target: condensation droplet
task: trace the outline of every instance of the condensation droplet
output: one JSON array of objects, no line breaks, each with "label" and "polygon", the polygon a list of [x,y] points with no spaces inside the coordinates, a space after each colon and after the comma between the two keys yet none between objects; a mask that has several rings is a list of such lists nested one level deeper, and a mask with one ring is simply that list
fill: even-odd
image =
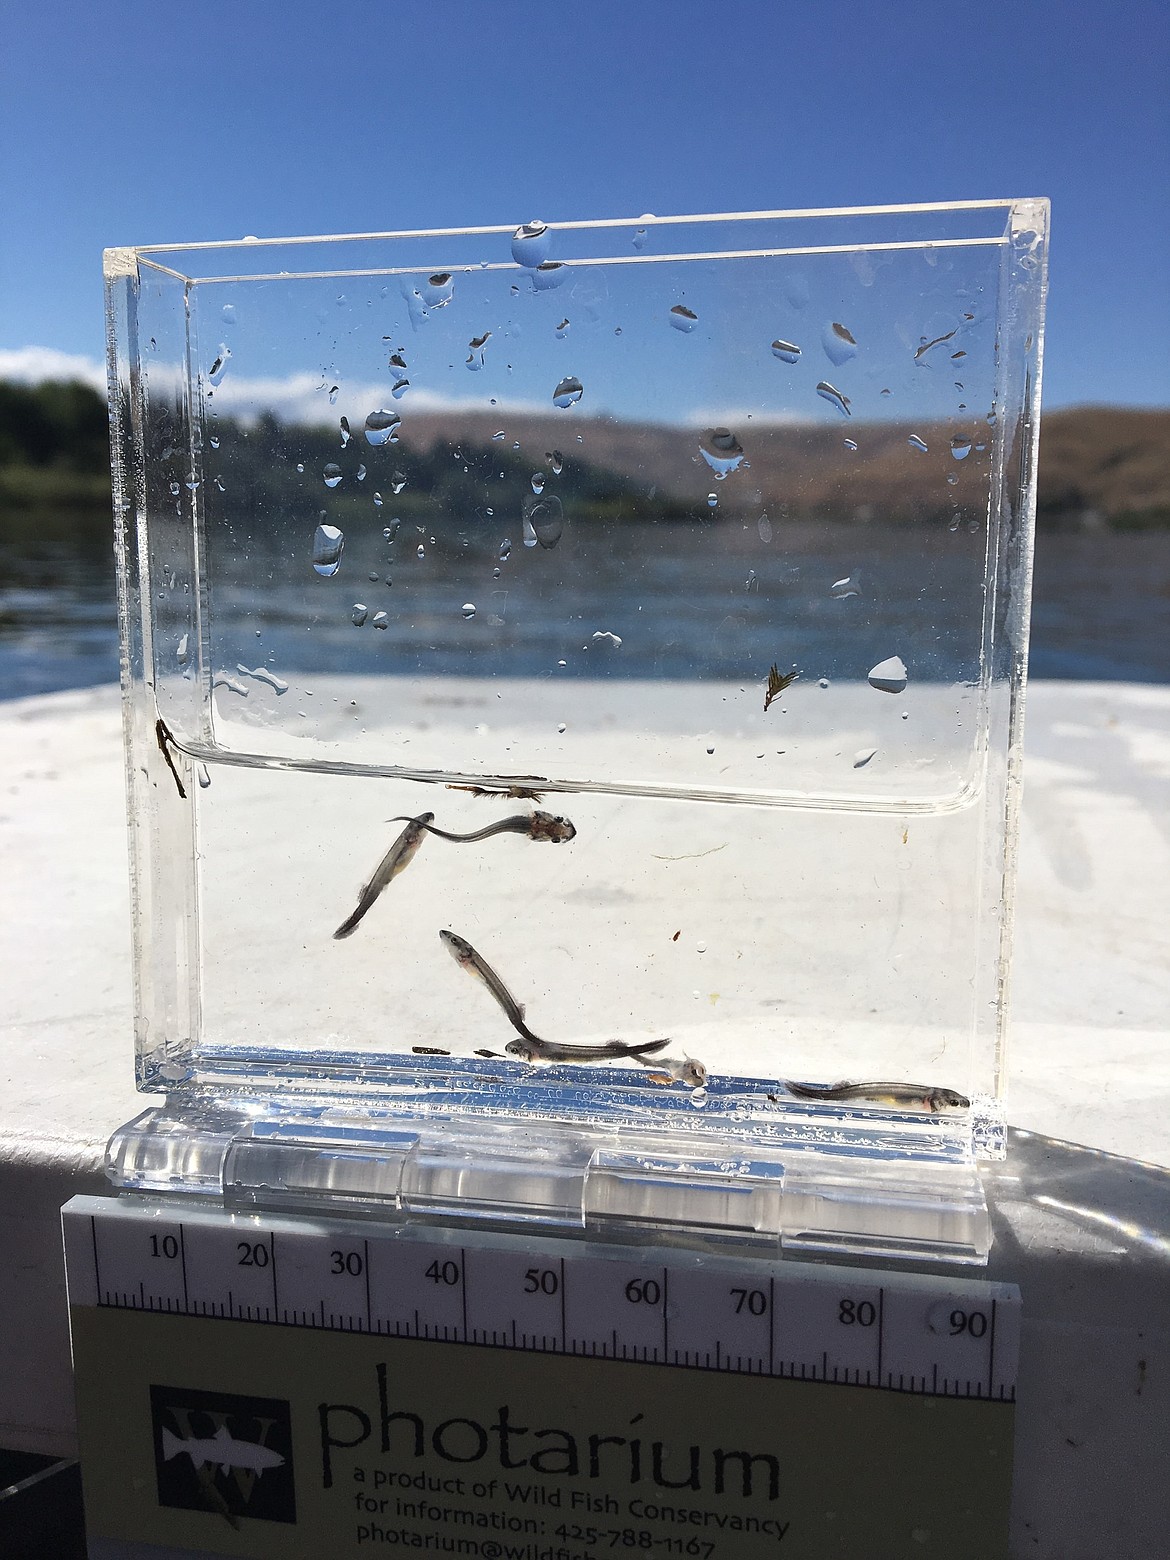
[{"label": "condensation droplet", "polygon": [[684,333],[689,333],[694,330],[698,322],[698,316],[686,306],[681,304],[677,304],[671,307],[669,318],[671,326]]},{"label": "condensation droplet", "polygon": [[400,399],[410,387],[410,380],[404,377],[396,380],[391,388],[391,394],[393,398]]},{"label": "condensation droplet", "polygon": [[198,784],[201,789],[206,789],[210,787],[212,783],[210,773],[205,763],[199,761],[196,766],[196,775]]},{"label": "condensation droplet", "polygon": [[221,382],[226,371],[228,361],[232,355],[230,348],[222,342],[218,348],[217,354],[208,372],[208,380],[214,386],[218,387]]},{"label": "condensation droplet", "polygon": [[295,468],[298,474],[303,474],[305,470],[305,466],[303,462],[298,462]]},{"label": "condensation droplet", "polygon": [[972,449],[972,440],[964,435],[957,435],[951,439],[951,448],[952,454],[956,460],[965,459]]},{"label": "condensation droplet", "polygon": [[382,507],[384,503],[383,497],[380,492],[376,491],[373,494],[373,502],[375,507]]},{"label": "condensation droplet", "polygon": [[342,473],[340,467],[333,463],[329,463],[324,467],[323,474],[323,479],[326,486],[330,488],[335,488],[342,482]]},{"label": "condensation droplet", "polygon": [[908,677],[907,670],[900,656],[892,656],[875,665],[868,673],[868,681],[876,690],[894,694],[902,692],[906,688]]},{"label": "condensation droplet", "polygon": [[337,574],[344,545],[344,536],[342,531],[334,525],[323,522],[318,524],[314,535],[312,551],[312,564],[315,571],[324,578]]},{"label": "condensation droplet", "polygon": [[343,416],[340,419],[341,444],[343,449],[349,444],[351,437],[350,426],[347,417]]},{"label": "condensation droplet", "polygon": [[375,628],[383,630],[387,629],[388,625],[388,615],[384,610],[375,611],[372,621]]},{"label": "condensation droplet", "polygon": [[563,318],[555,328],[555,334],[558,339],[565,339],[570,327],[570,322],[568,318]]},{"label": "condensation droplet", "polygon": [[560,380],[553,392],[553,402],[558,408],[565,409],[580,401],[583,394],[583,387],[579,379],[569,376]]},{"label": "condensation droplet", "polygon": [[840,366],[857,355],[859,345],[848,329],[839,322],[831,322],[825,326],[822,336],[822,344],[826,355],[835,366]]},{"label": "condensation droplet", "polygon": [[477,337],[472,338],[469,342],[469,352],[466,361],[466,366],[472,371],[478,371],[483,368],[486,358],[485,348],[492,332],[488,331]]},{"label": "condensation droplet", "polygon": [[775,339],[771,345],[771,351],[776,358],[790,364],[795,364],[801,356],[801,348],[796,344],[780,339]]},{"label": "condensation droplet", "polygon": [[471,619],[475,617],[477,608],[473,602],[465,602],[461,609],[464,619]]},{"label": "condensation droplet", "polygon": [[645,228],[636,228],[632,238],[633,247],[637,250],[641,250],[644,246],[647,235]]},{"label": "condensation droplet", "polygon": [[367,475],[367,469],[364,464],[359,464],[356,471],[356,479],[359,481],[364,481]]},{"label": "condensation droplet", "polygon": [[773,532],[769,518],[765,514],[757,521],[757,529],[761,541],[768,544],[772,539]]},{"label": "condensation droplet", "polygon": [[713,755],[715,752],[715,748],[714,744],[706,746],[706,751],[708,755]]},{"label": "condensation droplet", "polygon": [[536,471],[532,473],[530,480],[533,493],[539,495],[543,492],[545,484],[545,473],[542,471]]},{"label": "condensation droplet", "polygon": [[949,473],[946,478],[947,484],[952,486],[957,485],[959,479],[956,473]]},{"label": "condensation droplet", "polygon": [[559,450],[554,450],[550,452],[546,452],[546,458],[549,462],[553,474],[559,476],[563,471],[564,458]]},{"label": "condensation droplet", "polygon": [[924,440],[918,435],[912,435],[908,437],[907,443],[913,448],[924,453],[928,452],[928,447]]},{"label": "condensation droplet", "polygon": [[857,442],[851,439],[844,439],[844,447],[851,452],[856,452],[859,446],[858,446]]},{"label": "condensation droplet", "polygon": [[519,226],[512,235],[511,244],[512,255],[517,264],[533,270],[547,259],[551,241],[548,226],[542,221],[537,219]]},{"label": "condensation droplet", "polygon": [[816,390],[817,394],[836,406],[843,415],[850,416],[850,400],[831,384],[825,381],[817,383]]},{"label": "condensation droplet", "polygon": [[823,677],[818,680],[818,687],[823,690],[828,689],[830,685],[829,679]]},{"label": "condensation droplet", "polygon": [[373,446],[381,446],[394,441],[402,419],[397,413],[383,409],[376,409],[366,416],[364,431],[367,442]]},{"label": "condensation droplet", "polygon": [[714,428],[707,436],[705,443],[700,444],[700,453],[707,464],[720,480],[737,469],[743,461],[744,453],[742,447],[734,434],[728,428]]},{"label": "condensation droplet", "polygon": [[987,425],[994,428],[997,424],[997,420],[998,420],[996,411],[993,409],[986,414],[985,422],[986,420]]},{"label": "condensation droplet", "polygon": [[179,496],[181,492],[181,484],[177,481],[171,481],[169,484],[169,490],[171,495],[175,497]]},{"label": "condensation droplet", "polygon": [[425,546],[423,543],[419,543],[416,549],[416,556],[420,559],[425,558]]},{"label": "condensation droplet", "polygon": [[560,286],[566,279],[570,270],[561,262],[553,260],[545,260],[531,271],[531,278],[533,286],[537,291],[550,290]]},{"label": "condensation droplet", "polygon": [[708,508],[714,510],[718,505],[718,495],[715,493],[708,493],[706,502]]},{"label": "condensation droplet", "polygon": [[563,511],[560,499],[555,494],[525,500],[524,517],[526,530],[530,528],[541,548],[550,549],[560,541],[563,531]]},{"label": "condensation droplet", "polygon": [[422,292],[423,301],[428,308],[437,309],[445,306],[453,297],[454,281],[450,273],[438,272],[429,276]]},{"label": "condensation droplet", "polygon": [[876,748],[863,748],[856,751],[853,758],[853,767],[858,768],[865,767],[875,756],[877,752]]},{"label": "condensation droplet", "polygon": [[611,631],[595,631],[592,635],[593,642],[603,641],[607,641],[616,649],[622,645],[622,638]]},{"label": "condensation droplet", "polygon": [[558,724],[557,728],[558,734],[563,734],[566,732],[567,728],[566,724],[562,722]]},{"label": "condensation droplet", "polygon": [[356,602],[352,605],[351,614],[351,620],[355,627],[359,627],[364,626],[367,620],[368,614],[368,608],[364,603]]},{"label": "condensation droplet", "polygon": [[512,545],[510,539],[504,538],[500,545],[498,555],[501,562],[506,561],[510,556]]}]

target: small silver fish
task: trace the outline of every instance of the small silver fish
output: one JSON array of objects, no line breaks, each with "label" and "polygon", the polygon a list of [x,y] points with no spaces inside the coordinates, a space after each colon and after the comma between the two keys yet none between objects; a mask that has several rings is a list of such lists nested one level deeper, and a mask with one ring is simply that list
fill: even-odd
[{"label": "small silver fish", "polygon": [[524,1007],[516,1001],[501,978],[480,954],[463,938],[452,931],[440,930],[439,937],[460,966],[485,984],[521,1038],[510,1042],[505,1048],[508,1054],[525,1061],[573,1061],[588,1062],[625,1058],[641,1058],[669,1045],[669,1037],[637,1045],[616,1041],[595,1045],[578,1045],[546,1041],[535,1035],[526,1025]]},{"label": "small silver fish", "polygon": [[631,1044],[615,1040],[595,1045],[584,1045],[543,1041],[533,1038],[510,1041],[505,1050],[523,1061],[561,1062],[591,1062],[615,1059],[641,1059],[662,1049],[670,1043],[669,1037],[645,1043]]},{"label": "small silver fish", "polygon": [[912,1083],[879,1081],[869,1082],[842,1081],[834,1084],[815,1084],[786,1081],[785,1086],[789,1093],[801,1098],[830,1101],[852,1101],[899,1107],[919,1107],[931,1112],[970,1109],[970,1100],[965,1095],[949,1088]]},{"label": "small silver fish", "polygon": [[530,1044],[540,1047],[546,1044],[526,1027],[524,1006],[516,1001],[501,978],[467,940],[452,931],[440,930],[440,938],[460,967],[484,983],[515,1029]]},{"label": "small silver fish", "polygon": [[371,878],[362,889],[355,910],[333,934],[334,939],[346,938],[351,934],[386,887],[410,863],[426,836],[427,829],[434,817],[434,813],[428,812],[411,819],[382,859]]},{"label": "small silver fish", "polygon": [[[430,833],[449,841],[466,843],[484,840],[501,833],[513,833],[524,834],[536,841],[546,840],[555,843],[571,841],[577,832],[569,819],[538,810],[530,814],[516,814],[468,834],[453,833],[431,825],[427,826]],[[402,818],[394,818],[386,821],[408,821]]]},{"label": "small silver fish", "polygon": [[678,1059],[656,1058],[652,1061],[643,1060],[643,1065],[650,1069],[650,1081],[667,1086],[676,1082],[681,1082],[692,1088],[700,1088],[705,1086],[708,1080],[707,1066],[697,1059],[684,1057]]}]

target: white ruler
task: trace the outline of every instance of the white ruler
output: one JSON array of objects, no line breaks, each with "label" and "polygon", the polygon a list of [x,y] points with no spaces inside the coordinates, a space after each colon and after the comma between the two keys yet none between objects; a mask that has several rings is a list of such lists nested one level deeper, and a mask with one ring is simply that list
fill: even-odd
[{"label": "white ruler", "polygon": [[890,1271],[702,1254],[670,1247],[621,1246],[433,1227],[396,1227],[357,1221],[243,1214],[132,1199],[77,1197],[63,1211],[71,1305],[168,1313],[301,1328],[456,1342],[527,1351],[633,1361],[950,1397],[1015,1401],[1021,1296],[1015,1285]]}]

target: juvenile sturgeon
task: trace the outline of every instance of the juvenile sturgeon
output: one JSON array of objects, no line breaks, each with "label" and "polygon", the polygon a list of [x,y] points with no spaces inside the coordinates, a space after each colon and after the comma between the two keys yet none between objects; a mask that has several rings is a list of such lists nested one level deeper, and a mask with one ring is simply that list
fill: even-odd
[{"label": "juvenile sturgeon", "polygon": [[426,836],[427,829],[435,814],[428,812],[411,819],[382,859],[371,878],[361,890],[357,906],[354,911],[333,934],[334,939],[343,939],[351,934],[386,887],[410,863]]},{"label": "juvenile sturgeon", "polygon": [[[468,834],[453,833],[428,824],[427,829],[431,834],[453,842],[467,843],[480,841],[502,833],[524,834],[536,841],[545,840],[555,843],[571,841],[577,832],[569,819],[538,810],[530,814],[516,814]],[[400,816],[386,821],[410,821]]]},{"label": "juvenile sturgeon", "polygon": [[935,1113],[947,1110],[964,1110],[970,1108],[970,1100],[960,1092],[944,1087],[913,1083],[877,1081],[871,1082],[842,1081],[834,1084],[815,1084],[786,1081],[785,1087],[789,1093],[801,1098],[830,1101],[856,1101],[896,1107],[916,1106]]},{"label": "juvenile sturgeon", "polygon": [[700,1060],[686,1057],[677,1059],[659,1058],[649,1061],[639,1057],[643,1065],[650,1069],[650,1081],[667,1086],[676,1082],[681,1082],[692,1088],[701,1088],[706,1085],[708,1078],[707,1068]]}]

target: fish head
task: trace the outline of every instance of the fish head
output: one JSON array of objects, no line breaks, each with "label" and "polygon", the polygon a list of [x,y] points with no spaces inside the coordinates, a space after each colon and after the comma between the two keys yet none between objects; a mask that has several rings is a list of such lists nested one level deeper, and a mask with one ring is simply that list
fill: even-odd
[{"label": "fish head", "polygon": [[534,1056],[533,1047],[526,1041],[518,1038],[507,1043],[505,1049],[508,1054],[524,1061],[531,1061]]},{"label": "fish head", "polygon": [[970,1100],[964,1095],[957,1091],[942,1087],[935,1087],[927,1094],[925,1102],[931,1111],[938,1112],[945,1110],[964,1110],[970,1108]]},{"label": "fish head", "polygon": [[450,930],[442,929],[439,933],[440,938],[453,958],[463,966],[472,963],[473,951],[470,944],[462,937]]},{"label": "fish head", "polygon": [[679,1075],[682,1082],[696,1088],[705,1086],[708,1080],[708,1072],[706,1066],[701,1061],[691,1058],[685,1058]]}]

